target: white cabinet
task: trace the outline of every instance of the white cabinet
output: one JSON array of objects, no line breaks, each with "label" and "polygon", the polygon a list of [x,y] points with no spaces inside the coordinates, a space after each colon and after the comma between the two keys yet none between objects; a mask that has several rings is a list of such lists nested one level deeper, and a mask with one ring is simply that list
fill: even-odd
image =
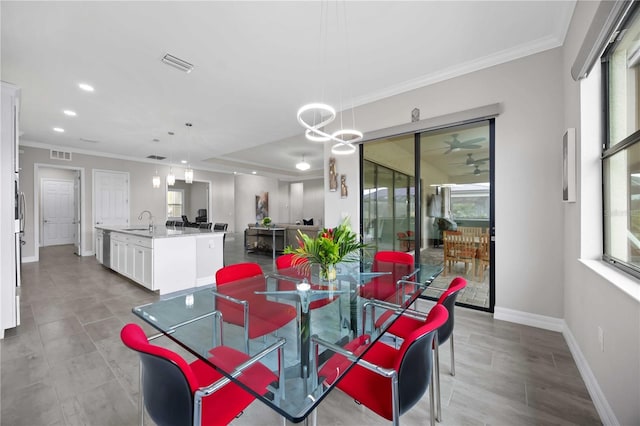
[{"label": "white cabinet", "polygon": [[115,271],[139,283],[152,290],[155,290],[153,283],[153,244],[151,238],[139,237],[116,232],[112,232],[111,241],[111,268]]},{"label": "white cabinet", "polygon": [[135,246],[134,263],[134,268],[133,279],[151,290],[153,281],[152,279],[153,263],[153,252],[150,248],[139,246]]}]

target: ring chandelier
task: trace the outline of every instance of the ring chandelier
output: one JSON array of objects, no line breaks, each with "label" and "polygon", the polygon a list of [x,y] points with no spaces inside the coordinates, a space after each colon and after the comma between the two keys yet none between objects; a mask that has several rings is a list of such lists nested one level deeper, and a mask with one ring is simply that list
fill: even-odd
[{"label": "ring chandelier", "polygon": [[[363,133],[354,129],[341,129],[336,131],[331,134],[325,132],[321,129],[328,124],[334,121],[336,117],[336,112],[334,108],[329,105],[322,103],[311,103],[301,107],[297,113],[297,120],[302,126],[306,128],[305,135],[308,140],[316,142],[326,142],[331,140],[337,142],[332,148],[332,154],[341,155],[351,154],[355,152],[357,148],[352,144],[363,139]],[[305,121],[304,115],[311,115],[315,117],[316,113],[321,117],[326,116],[320,122],[312,125]]]}]

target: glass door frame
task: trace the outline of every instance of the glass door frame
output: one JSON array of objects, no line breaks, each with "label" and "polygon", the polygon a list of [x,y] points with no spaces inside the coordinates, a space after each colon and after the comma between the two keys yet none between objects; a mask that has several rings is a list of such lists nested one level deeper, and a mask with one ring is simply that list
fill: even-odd
[{"label": "glass door frame", "polygon": [[[472,309],[494,313],[495,304],[495,188],[495,168],[494,164],[495,154],[495,116],[490,116],[469,120],[462,124],[487,121],[489,128],[489,176],[490,188],[489,199],[490,207],[489,222],[490,244],[489,291],[489,306],[485,307],[463,303],[457,303],[458,305]],[[418,242],[422,241],[423,236],[422,221],[422,191],[421,166],[421,134],[434,130],[459,127],[462,123],[451,123],[453,124],[418,130],[412,130],[414,137],[414,174],[415,178],[414,229],[416,244],[415,258],[416,262],[420,262],[420,252]],[[358,151],[360,168],[360,187],[364,188],[365,181],[364,172],[364,148],[367,141],[361,143]],[[360,195],[360,235],[364,235],[364,226],[362,218],[364,217],[364,209],[363,190]],[[402,132],[396,135],[388,135],[384,137],[400,136]],[[370,141],[379,140],[385,137],[368,140]]]}]

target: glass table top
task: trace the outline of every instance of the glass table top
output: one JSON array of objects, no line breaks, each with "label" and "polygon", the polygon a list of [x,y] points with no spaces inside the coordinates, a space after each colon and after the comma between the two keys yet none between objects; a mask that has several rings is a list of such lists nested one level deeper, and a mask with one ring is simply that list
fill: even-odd
[{"label": "glass table top", "polygon": [[[317,374],[321,365],[334,353],[321,346],[317,354],[311,348],[311,336],[338,346],[342,346],[366,333],[369,345],[377,341],[401,311],[409,307],[442,270],[442,264],[414,264],[412,273],[394,271],[393,265],[378,265],[375,272],[356,263],[338,265],[336,280],[329,282],[319,281],[316,275],[303,277],[293,268],[215,286],[204,287],[163,297],[160,301],[134,308],[133,313],[147,322],[202,360],[209,363],[293,423],[303,421],[337,382],[327,385]],[[212,357],[212,349],[224,345],[254,356],[280,340],[285,340],[282,360],[275,350],[259,360],[277,374],[282,373],[281,383],[274,383],[266,395],[251,389],[250,381],[244,380],[228,367],[215,362]],[[382,309],[366,309],[367,302],[373,299],[399,305],[398,311],[377,329],[371,329],[373,322],[368,316],[382,314]],[[359,352],[358,358],[366,353],[366,349]]]}]

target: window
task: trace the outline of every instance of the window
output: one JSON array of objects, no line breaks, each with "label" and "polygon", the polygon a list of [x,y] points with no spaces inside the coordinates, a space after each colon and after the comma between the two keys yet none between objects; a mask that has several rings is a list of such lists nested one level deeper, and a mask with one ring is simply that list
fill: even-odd
[{"label": "window", "polygon": [[488,220],[490,211],[489,183],[480,183],[476,184],[463,184],[452,187],[451,194],[451,212],[454,219],[481,219]]},{"label": "window", "polygon": [[637,6],[628,16],[619,29],[618,36],[605,52],[602,59],[604,98],[606,107],[605,114],[605,138],[602,158],[604,221],[603,259],[640,278],[640,68],[640,10]]},{"label": "window", "polygon": [[168,218],[180,218],[184,213],[184,190],[180,189],[176,190],[167,190],[167,202],[168,212],[167,214]]}]

